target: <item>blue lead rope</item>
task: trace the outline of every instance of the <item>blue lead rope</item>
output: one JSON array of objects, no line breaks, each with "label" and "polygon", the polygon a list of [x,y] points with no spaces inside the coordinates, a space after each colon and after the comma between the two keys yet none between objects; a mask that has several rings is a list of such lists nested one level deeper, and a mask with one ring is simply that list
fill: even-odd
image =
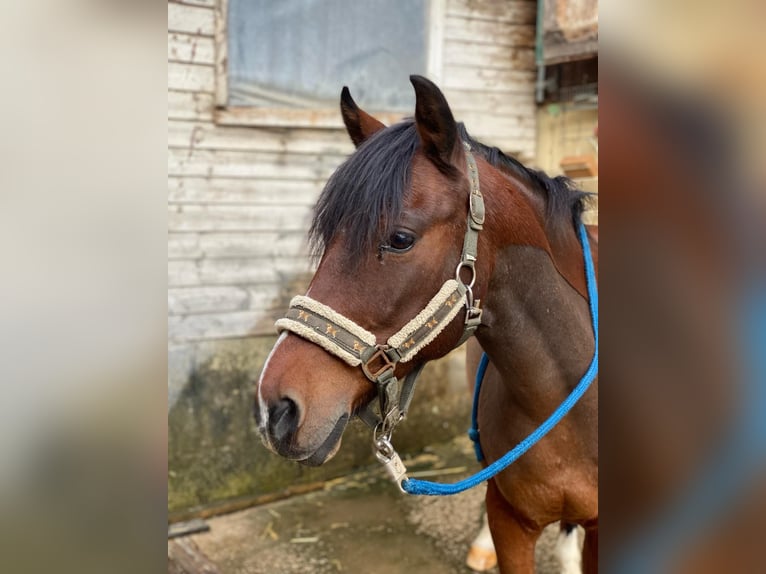
[{"label": "blue lead rope", "polygon": [[468,430],[468,435],[473,444],[477,461],[482,462],[484,458],[479,439],[478,418],[478,407],[481,387],[489,361],[488,355],[483,353],[476,373],[472,411],[471,426]]},{"label": "blue lead rope", "polygon": [[[456,494],[469,489],[493,477],[513,463],[555,427],[584,394],[598,373],[598,297],[595,273],[585,226],[581,223],[578,229],[579,236],[583,251],[589,304],[594,336],[594,354],[588,369],[572,392],[552,414],[534,431],[510,451],[502,457],[475,474],[453,484],[444,484],[415,479],[402,480],[402,488],[409,494],[440,496]],[[489,361],[485,353],[479,365],[472,412],[472,427],[469,431],[469,435],[474,441],[478,460],[483,458],[478,439],[477,415],[480,386]]]}]

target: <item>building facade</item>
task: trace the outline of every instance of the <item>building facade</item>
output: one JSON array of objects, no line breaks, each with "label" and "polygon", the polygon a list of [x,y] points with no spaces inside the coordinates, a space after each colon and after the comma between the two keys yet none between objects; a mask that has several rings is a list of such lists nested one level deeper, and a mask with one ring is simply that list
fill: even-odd
[{"label": "building facade", "polygon": [[[252,430],[249,394],[275,337],[273,325],[292,295],[304,291],[311,271],[305,240],[313,205],[330,173],[354,150],[342,125],[336,102],[343,84],[348,83],[359,105],[389,122],[413,113],[405,94],[384,83],[375,93],[364,91],[378,79],[363,75],[373,65],[390,66],[388,50],[373,50],[359,55],[361,65],[348,58],[330,69],[334,99],[301,94],[301,87],[328,80],[315,68],[338,55],[332,41],[361,27],[332,15],[345,7],[340,0],[325,3],[327,13],[283,15],[279,10],[290,3],[238,2],[234,0],[182,0],[168,2],[168,187],[169,503],[172,511],[270,492],[288,483],[314,480],[368,460],[369,448],[346,446],[326,470],[308,471],[265,454]],[[536,157],[538,109],[535,99],[535,39],[537,2],[517,0],[424,0],[411,3],[418,12],[405,17],[387,13],[362,21],[364,41],[374,42],[376,27],[392,26],[402,34],[400,59],[411,57],[415,69],[402,68],[400,82],[409,89],[408,73],[423,73],[441,85],[457,119],[464,122],[473,136],[531,163]],[[438,365],[440,384],[460,388],[460,399],[445,404],[434,426],[465,410],[463,371],[449,374]],[[301,41],[315,42],[284,65],[271,65]],[[313,24],[282,30],[286,16]],[[412,444],[428,433],[422,428],[412,429]],[[457,418],[453,432],[462,432],[466,419]],[[300,36],[284,38],[298,28]],[[352,4],[366,10],[362,0]],[[267,59],[258,51],[271,50]],[[322,62],[311,64],[318,53]]]}]

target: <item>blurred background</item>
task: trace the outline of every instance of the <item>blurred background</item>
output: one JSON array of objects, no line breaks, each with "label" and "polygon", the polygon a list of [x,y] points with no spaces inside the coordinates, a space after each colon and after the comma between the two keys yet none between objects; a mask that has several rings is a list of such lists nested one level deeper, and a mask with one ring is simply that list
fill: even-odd
[{"label": "blurred background", "polygon": [[[365,469],[371,459],[365,442],[350,432],[338,460],[314,477],[263,452],[249,425],[252,383],[273,340],[272,319],[312,272],[303,241],[311,205],[327,177],[351,150],[335,108],[341,85],[347,84],[359,104],[389,123],[413,111],[407,75],[419,71],[436,81],[471,134],[551,173],[566,172],[599,195],[601,316],[602,368],[615,383],[600,386],[602,558],[609,571],[759,572],[764,495],[763,301],[765,83],[764,4],[748,0],[698,2],[601,0],[595,21],[591,3],[482,0],[403,2],[401,10],[380,11],[373,2],[354,3],[374,14],[367,22],[338,2],[305,3],[283,23],[295,3],[192,0],[156,2],[3,2],[0,192],[0,341],[0,571],[129,572],[167,569],[166,523],[245,506]],[[467,401],[458,352],[435,368],[417,400],[439,409],[412,415],[418,425],[400,430],[403,446],[426,467],[460,468],[468,464],[427,446],[464,432]],[[424,502],[410,523],[427,532],[465,513],[463,506],[433,508]],[[238,546],[271,540],[278,524],[259,514],[255,539],[243,527]],[[469,534],[443,529],[430,558],[447,555]],[[393,30],[396,46],[383,50],[383,30]],[[368,510],[382,516],[387,504]]]}]

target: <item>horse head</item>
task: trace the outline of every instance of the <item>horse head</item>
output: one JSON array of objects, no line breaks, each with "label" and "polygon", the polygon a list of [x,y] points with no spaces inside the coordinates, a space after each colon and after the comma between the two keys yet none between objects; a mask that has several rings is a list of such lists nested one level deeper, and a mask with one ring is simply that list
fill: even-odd
[{"label": "horse head", "polygon": [[[468,220],[471,185],[466,155],[455,120],[443,94],[430,80],[417,76],[411,76],[416,93],[415,118],[387,127],[358,107],[345,87],[341,95],[341,114],[356,150],[332,175],[318,200],[310,233],[314,247],[321,258],[305,298],[307,306],[295,308],[263,368],[256,392],[255,416],[266,445],[281,456],[310,465],[320,465],[337,453],[346,423],[376,397],[376,387],[357,363],[365,350],[388,349],[392,338],[396,337],[417,316],[424,335],[399,342],[401,352],[407,355],[408,344],[420,347],[413,356],[403,356],[390,370],[399,381],[428,361],[441,357],[457,345],[463,335],[467,308],[462,299],[450,302],[448,290],[456,283],[472,284],[471,269],[460,269]],[[433,306],[435,300],[444,311],[440,325],[422,313]],[[347,338],[337,344],[347,351],[327,352],[343,334]],[[482,285],[475,285],[474,294],[481,297]]]}]

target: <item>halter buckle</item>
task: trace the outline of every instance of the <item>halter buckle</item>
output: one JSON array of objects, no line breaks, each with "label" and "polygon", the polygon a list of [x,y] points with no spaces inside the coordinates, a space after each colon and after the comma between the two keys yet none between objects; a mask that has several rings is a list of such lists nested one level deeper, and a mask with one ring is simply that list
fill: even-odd
[{"label": "halter buckle", "polygon": [[[476,231],[482,231],[485,218],[485,210],[483,198],[477,187],[472,190],[469,196],[469,210],[471,221],[471,227]],[[478,187],[478,180],[476,184]]]},{"label": "halter buckle", "polygon": [[[361,367],[366,377],[373,382],[378,382],[379,377],[390,370],[392,374],[397,364],[386,354],[387,346],[379,346],[376,350],[366,361],[362,362]],[[376,368],[370,365],[376,360],[380,360],[381,364]]]}]

